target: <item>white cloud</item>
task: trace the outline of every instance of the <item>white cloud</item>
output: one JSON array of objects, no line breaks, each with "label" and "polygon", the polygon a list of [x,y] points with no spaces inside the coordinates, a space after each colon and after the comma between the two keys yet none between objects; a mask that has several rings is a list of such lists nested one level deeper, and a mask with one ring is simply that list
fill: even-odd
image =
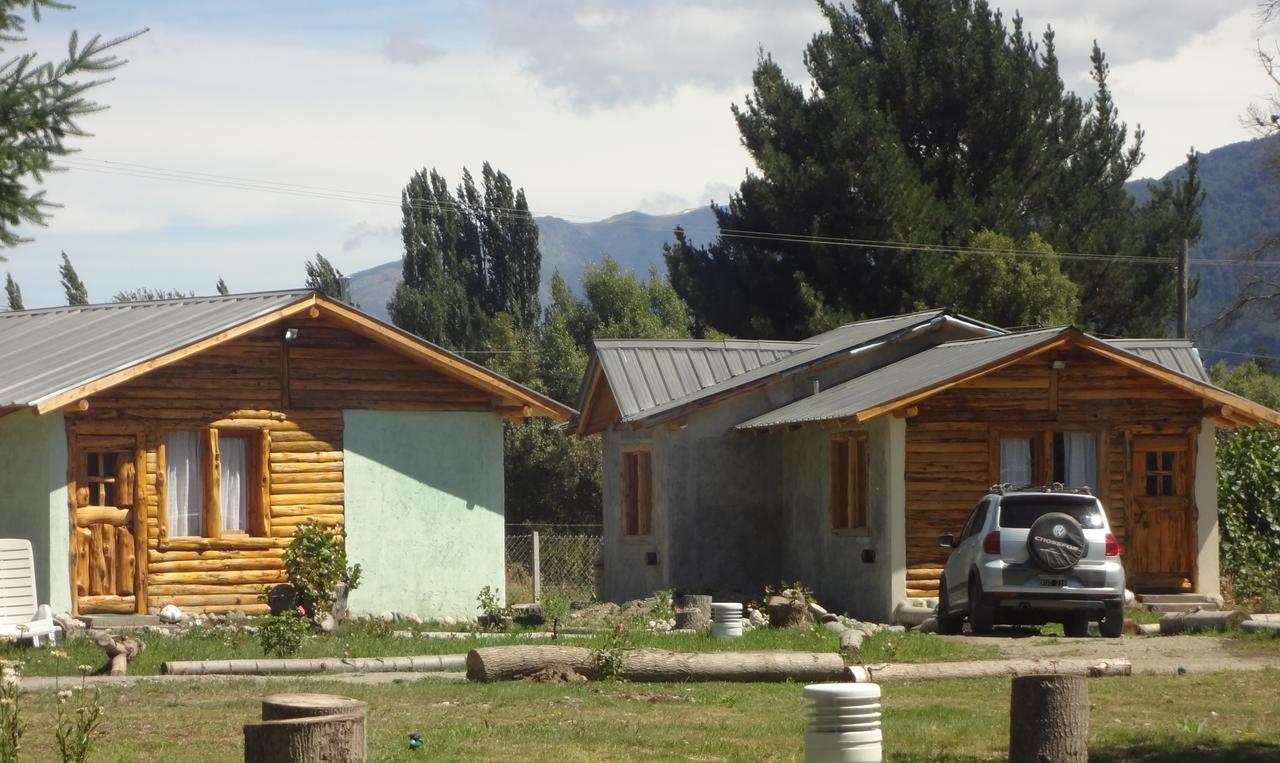
[{"label": "white cloud", "polygon": [[397,29],[392,32],[387,42],[382,49],[383,55],[392,62],[418,66],[426,62],[438,59],[444,55],[443,49],[425,42],[414,32],[404,29]]}]

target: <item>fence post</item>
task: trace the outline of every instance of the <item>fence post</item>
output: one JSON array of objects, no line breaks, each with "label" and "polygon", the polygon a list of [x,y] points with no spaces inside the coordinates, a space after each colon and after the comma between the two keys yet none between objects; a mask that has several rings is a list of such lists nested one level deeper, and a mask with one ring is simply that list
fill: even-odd
[{"label": "fence post", "polygon": [[539,531],[532,531],[532,568],[533,590],[533,599],[534,603],[540,603],[541,585],[540,552],[540,538]]}]

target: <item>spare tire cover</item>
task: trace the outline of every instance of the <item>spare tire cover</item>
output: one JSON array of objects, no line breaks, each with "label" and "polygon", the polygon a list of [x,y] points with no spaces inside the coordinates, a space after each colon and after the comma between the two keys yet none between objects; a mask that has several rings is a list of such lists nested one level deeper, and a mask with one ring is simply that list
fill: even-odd
[{"label": "spare tire cover", "polygon": [[1068,514],[1056,512],[1043,515],[1033,523],[1029,529],[1027,545],[1031,559],[1043,569],[1054,572],[1062,572],[1072,569],[1084,555],[1087,549],[1087,542],[1080,524]]}]

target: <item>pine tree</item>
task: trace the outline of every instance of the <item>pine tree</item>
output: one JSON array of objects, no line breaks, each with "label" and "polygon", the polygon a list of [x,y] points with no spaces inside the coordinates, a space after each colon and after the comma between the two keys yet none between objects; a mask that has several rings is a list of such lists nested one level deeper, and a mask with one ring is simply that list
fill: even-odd
[{"label": "pine tree", "polygon": [[5,289],[7,294],[8,308],[10,310],[16,311],[25,309],[20,288],[10,273],[6,277]]},{"label": "pine tree", "polygon": [[226,296],[230,294],[229,290],[225,281],[222,277],[219,277],[215,287],[217,295]]},{"label": "pine tree", "polygon": [[[0,47],[6,62],[0,70],[0,247],[13,246],[24,240],[13,229],[23,223],[44,225],[51,205],[44,198],[43,191],[33,191],[29,184],[42,182],[44,173],[51,171],[54,159],[69,153],[63,139],[88,135],[76,123],[80,117],[106,108],[84,97],[87,90],[108,82],[110,78],[78,79],[83,75],[95,76],[127,63],[115,56],[115,49],[144,31],[105,41],[96,34],[82,45],[75,31],[71,35],[66,60],[40,63],[35,52],[15,53]],[[25,42],[26,19],[16,11],[29,6],[32,20],[39,22],[42,9],[64,9],[72,7],[55,0],[0,0],[0,46]]]},{"label": "pine tree", "polygon": [[348,279],[317,251],[314,261],[308,261],[305,265],[306,279],[305,286],[308,288],[345,303],[352,304]]},{"label": "pine tree", "polygon": [[65,251],[62,251],[62,264],[59,269],[61,282],[68,305],[73,306],[90,304],[86,289],[72,265]]},{"label": "pine tree", "polygon": [[1179,211],[1155,198],[1139,208],[1123,188],[1141,158],[1141,135],[1120,122],[1108,86],[1106,61],[1095,45],[1092,59],[1095,93],[1085,102],[1062,85],[1052,31],[1035,40],[1015,14],[1010,25],[986,4],[951,0],[854,0],[847,6],[819,0],[828,27],[814,37],[804,58],[813,86],[788,80],[777,63],[764,54],[753,74],[753,94],[734,111],[742,142],[757,165],[723,207],[714,208],[722,235],[705,247],[678,237],[666,256],[671,281],[702,322],[735,336],[804,337],[825,320],[899,313],[939,301],[930,272],[947,267],[945,255],[910,252],[874,241],[967,248],[983,230],[1021,242],[1034,232],[1054,251],[1123,255],[1115,260],[1068,260],[1061,267],[1078,289],[1084,324],[1105,333],[1145,332],[1168,323],[1173,306],[1164,299],[1175,279],[1172,266],[1124,262],[1126,258],[1163,256],[1177,228],[1198,215],[1198,205]]}]

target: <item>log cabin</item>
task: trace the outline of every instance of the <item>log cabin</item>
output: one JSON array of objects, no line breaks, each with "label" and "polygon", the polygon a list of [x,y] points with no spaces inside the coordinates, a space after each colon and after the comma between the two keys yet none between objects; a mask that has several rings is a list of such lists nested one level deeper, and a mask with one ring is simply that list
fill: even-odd
[{"label": "log cabin", "polygon": [[571,409],[448,351],[310,290],[0,312],[0,536],[30,538],[35,548],[40,601],[72,613],[153,613],[169,602],[187,611],[260,613],[264,589],[286,581],[281,554],[298,526],[312,519],[344,534],[350,560],[363,566],[362,584],[349,599],[353,613],[399,612],[428,617],[472,615],[480,587],[504,588],[502,422],[537,415],[565,421]]},{"label": "log cabin", "polygon": [[800,342],[600,340],[593,347],[571,432],[603,435],[605,597],[618,602],[664,589],[750,598],[771,582],[800,580],[812,587],[821,602],[864,619],[887,621],[898,605],[935,596],[947,550],[938,546],[938,535],[958,532],[989,487],[997,483],[1086,485],[1099,496],[1122,543],[1128,583],[1137,593],[1219,593],[1215,431],[1222,427],[1280,424],[1280,414],[1211,385],[1194,347],[1188,341],[1161,339],[1102,340],[1070,326],[1015,334],[944,310],[853,323]]}]

